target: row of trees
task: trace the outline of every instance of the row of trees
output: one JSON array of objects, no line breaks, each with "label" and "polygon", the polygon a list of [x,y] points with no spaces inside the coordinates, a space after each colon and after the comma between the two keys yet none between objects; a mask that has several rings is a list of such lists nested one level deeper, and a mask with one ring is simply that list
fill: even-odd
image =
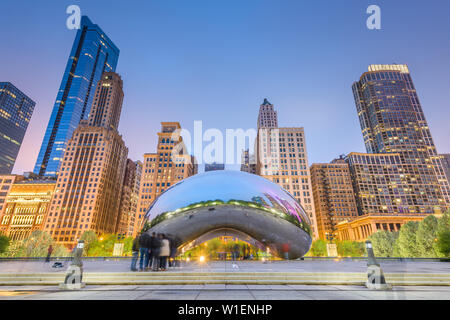
[{"label": "row of trees", "polygon": [[[49,246],[52,245],[53,249],[52,256],[59,257],[66,257],[71,254],[65,246],[56,244],[50,235],[45,232],[37,230],[32,232],[28,238],[18,241],[12,241],[7,237],[3,235],[0,235],[0,257],[44,257],[47,255]],[[117,235],[113,234],[108,234],[97,237],[96,233],[92,231],[87,231],[82,234],[81,239],[85,240],[84,255],[87,256],[112,256],[115,243],[124,243],[123,255],[127,255],[131,256],[133,238],[126,238],[122,240],[118,240]]]},{"label": "row of trees", "polygon": [[432,215],[419,222],[409,222],[403,225],[399,232],[379,231],[369,237],[373,245],[375,255],[382,257],[450,257],[450,214],[446,213],[440,219]]},{"label": "row of trees", "polygon": [[[419,222],[415,221],[408,222],[401,227],[399,232],[379,231],[371,235],[369,239],[372,243],[375,255],[381,257],[430,257],[428,258],[450,257],[450,213],[445,213],[439,219],[432,215]],[[338,255],[346,257],[361,257],[366,255],[364,242],[348,241],[334,241],[337,247]],[[327,256],[327,241],[319,239],[313,242],[311,249],[307,256],[315,256],[322,257]]]},{"label": "row of trees", "polygon": [[[365,255],[365,244],[362,242],[343,240],[345,241],[336,241],[332,242],[336,244],[337,250],[339,256],[350,257],[361,257]],[[306,256],[322,257],[326,257],[328,255],[327,250],[327,242],[321,239],[317,239],[319,240],[314,241],[310,250]]]}]

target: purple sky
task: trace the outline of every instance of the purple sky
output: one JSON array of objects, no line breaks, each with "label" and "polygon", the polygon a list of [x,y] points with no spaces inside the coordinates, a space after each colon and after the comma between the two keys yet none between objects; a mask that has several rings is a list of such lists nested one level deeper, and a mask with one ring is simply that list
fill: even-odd
[{"label": "purple sky", "polygon": [[[67,5],[78,4],[84,14],[101,27],[121,50],[117,71],[124,81],[125,100],[119,129],[129,149],[129,156],[134,160],[142,159],[143,153],[155,151],[160,121],[180,121],[183,127],[192,130],[194,120],[202,120],[204,129],[255,128],[258,110],[264,98],[268,98],[278,111],[280,126],[304,126],[306,134],[309,162],[328,162],[339,154],[365,150],[351,90],[352,81],[358,80],[369,64],[404,63],[408,64],[436,145],[440,153],[450,153],[449,129],[450,111],[447,94],[450,90],[449,1],[441,0],[413,2],[401,0],[393,1],[320,1],[209,0],[187,1],[183,0],[159,1],[61,1],[2,0],[0,18],[2,34],[0,56],[0,81],[10,81],[34,100],[37,104],[14,169],[14,174],[33,170],[37,155],[76,32],[65,27]],[[366,8],[371,4],[380,5],[382,12],[382,30],[372,31],[366,28]]]}]

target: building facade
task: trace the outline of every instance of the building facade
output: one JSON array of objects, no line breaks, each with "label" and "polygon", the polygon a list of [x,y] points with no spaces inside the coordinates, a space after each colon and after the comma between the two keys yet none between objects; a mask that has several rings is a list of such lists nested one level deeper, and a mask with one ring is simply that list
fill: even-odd
[{"label": "building facade", "polygon": [[84,231],[93,230],[99,235],[105,233],[115,233],[118,220],[122,188],[125,173],[128,150],[117,128],[123,98],[122,81],[117,73],[108,72],[103,75],[97,86],[92,111],[89,116],[89,120],[83,120],[73,134],[67,145],[67,149],[62,160],[56,188],[45,224],[45,229],[54,239],[57,243],[72,247],[77,241]]},{"label": "building facade", "polygon": [[119,55],[119,50],[105,33],[101,30],[99,26],[91,22],[88,17],[82,16],[81,25],[76,35],[56,99],[33,172],[42,176],[56,176],[58,171],[69,140],[81,121],[88,119],[97,83],[104,72],[115,71]]},{"label": "building facade", "polygon": [[6,199],[5,209],[0,219],[0,232],[6,235],[12,240],[22,240],[28,238],[33,231],[42,229],[44,221],[56,184],[55,180],[25,180],[14,183],[11,187],[8,195]]},{"label": "building facade", "polygon": [[151,205],[160,194],[178,182],[197,173],[194,157],[185,153],[185,147],[181,136],[177,132],[182,128],[178,122],[161,122],[161,132],[158,133],[158,138],[157,153],[152,153],[144,154],[144,158],[142,172],[137,216],[134,228],[135,232],[139,232],[145,215]]},{"label": "building facade", "polygon": [[0,222],[1,224],[3,214],[6,208],[7,197],[14,183],[23,180],[23,176],[17,175],[0,175]]},{"label": "building facade", "polygon": [[304,129],[293,127],[291,128],[261,128],[258,130],[257,145],[257,174],[276,183],[282,187],[293,196],[303,207],[310,219],[315,239],[319,236],[315,214],[315,210],[311,180],[311,176],[308,161]]},{"label": "building facade", "polygon": [[450,184],[450,154],[442,154],[440,155],[444,171],[448,181],[449,181]]},{"label": "building facade", "polygon": [[0,82],[0,174],[10,174],[12,171],[30,120],[36,103],[32,100],[12,84],[8,82]]},{"label": "building facade", "polygon": [[[396,160],[396,170],[399,170],[403,193],[397,197],[396,210],[400,210],[404,213],[438,214],[447,210],[450,204],[450,188],[444,172],[441,159],[437,152],[410,74],[407,65],[371,65],[368,69],[352,87],[365,145],[368,153],[374,153],[387,154],[379,159],[388,159],[391,154]],[[391,205],[387,203],[387,208]]]},{"label": "building facade", "polygon": [[356,218],[358,214],[354,193],[349,167],[343,158],[338,158],[329,163],[322,163],[312,164],[310,168],[312,188],[318,232],[319,238],[327,240],[327,235],[332,235],[336,239],[337,233],[336,225],[343,221]]},{"label": "building facade", "polygon": [[339,240],[361,241],[365,241],[369,236],[378,231],[382,231],[382,230],[394,232],[399,231],[402,225],[410,221],[421,221],[426,217],[422,215],[407,214],[391,215],[382,215],[370,214],[348,221],[343,221],[336,225],[336,230]]},{"label": "building facade", "polygon": [[247,150],[243,150],[241,157],[241,166],[240,171],[246,172],[248,173],[255,174],[257,173],[256,166],[256,162],[255,155],[249,153],[249,149],[245,149]]},{"label": "building facade", "polygon": [[132,190],[130,198],[130,212],[128,224],[127,229],[128,227],[127,236],[130,237],[136,237],[136,236],[140,230],[137,229],[137,222],[139,214],[138,207],[139,202],[140,186],[142,174],[143,165],[141,161],[136,161],[135,164],[136,166],[134,178]]}]

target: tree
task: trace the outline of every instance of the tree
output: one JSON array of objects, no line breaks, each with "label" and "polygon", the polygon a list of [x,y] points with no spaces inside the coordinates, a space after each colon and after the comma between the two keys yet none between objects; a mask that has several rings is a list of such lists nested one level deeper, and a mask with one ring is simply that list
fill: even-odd
[{"label": "tree", "polygon": [[7,250],[10,244],[10,239],[6,236],[0,234],[0,254],[5,253]]},{"label": "tree", "polygon": [[416,239],[418,256],[423,257],[439,257],[439,252],[436,245],[438,228],[438,219],[433,215],[428,216],[418,224]]},{"label": "tree", "polygon": [[395,244],[394,254],[403,257],[417,257],[419,252],[418,253],[417,246],[416,235],[418,227],[418,222],[414,221],[409,221],[402,226],[400,230],[398,238]]},{"label": "tree", "polygon": [[347,256],[354,257],[360,257],[364,255],[365,251],[365,247],[364,243],[355,241],[343,240],[345,241],[337,241],[337,247],[338,255],[340,256],[349,257]]},{"label": "tree", "polygon": [[369,239],[372,243],[375,256],[384,257],[392,257],[394,252],[394,245],[398,237],[398,232],[391,232],[383,230],[380,230],[369,236]]},{"label": "tree", "polygon": [[444,213],[441,218],[438,219],[437,236],[437,240],[435,243],[435,247],[440,256],[446,257],[450,257],[450,211],[445,213]]},{"label": "tree", "polygon": [[440,233],[439,233],[437,241],[436,246],[440,254],[448,258],[450,257],[450,230],[447,230]]},{"label": "tree", "polygon": [[446,231],[450,230],[450,211],[449,211],[445,213],[438,219],[438,225],[437,229],[438,234]]},{"label": "tree", "polygon": [[48,252],[48,248],[53,241],[49,234],[45,232],[38,230],[34,230],[29,237],[21,242],[18,249],[15,253],[15,257],[42,257],[46,256]]},{"label": "tree", "polygon": [[326,245],[327,245],[326,241],[321,239],[315,240],[312,244],[310,251],[313,257],[314,256],[318,257],[325,256],[323,257],[327,256],[327,249]]},{"label": "tree", "polygon": [[80,240],[84,240],[84,248],[83,253],[84,255],[88,255],[89,250],[90,246],[98,240],[97,234],[94,231],[90,230],[86,230],[81,236]]}]

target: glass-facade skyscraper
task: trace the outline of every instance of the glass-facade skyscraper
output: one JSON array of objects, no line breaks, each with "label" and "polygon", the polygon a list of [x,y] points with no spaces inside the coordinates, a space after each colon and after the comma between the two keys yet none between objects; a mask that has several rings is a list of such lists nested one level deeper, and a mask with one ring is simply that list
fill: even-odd
[{"label": "glass-facade skyscraper", "polygon": [[[398,164],[395,168],[400,179],[389,186],[389,190],[379,191],[395,194],[395,203],[379,203],[378,205],[387,208],[394,206],[396,213],[440,213],[446,210],[450,204],[449,187],[440,157],[437,152],[407,65],[371,65],[368,69],[352,87],[365,145],[368,153],[383,154],[395,154],[399,159]],[[393,167],[387,166],[386,170],[394,170]],[[378,157],[375,161],[381,161]]]},{"label": "glass-facade skyscraper", "polygon": [[51,115],[33,173],[43,176],[56,176],[68,142],[81,120],[88,118],[92,103],[97,82],[101,79],[101,75],[105,72],[115,71],[119,55],[119,50],[103,31],[87,17],[83,16],[81,20],[81,24],[76,36]]},{"label": "glass-facade skyscraper", "polygon": [[12,170],[22,142],[33,112],[36,103],[27,96],[12,84],[8,82],[0,82],[0,174],[10,174]]}]

